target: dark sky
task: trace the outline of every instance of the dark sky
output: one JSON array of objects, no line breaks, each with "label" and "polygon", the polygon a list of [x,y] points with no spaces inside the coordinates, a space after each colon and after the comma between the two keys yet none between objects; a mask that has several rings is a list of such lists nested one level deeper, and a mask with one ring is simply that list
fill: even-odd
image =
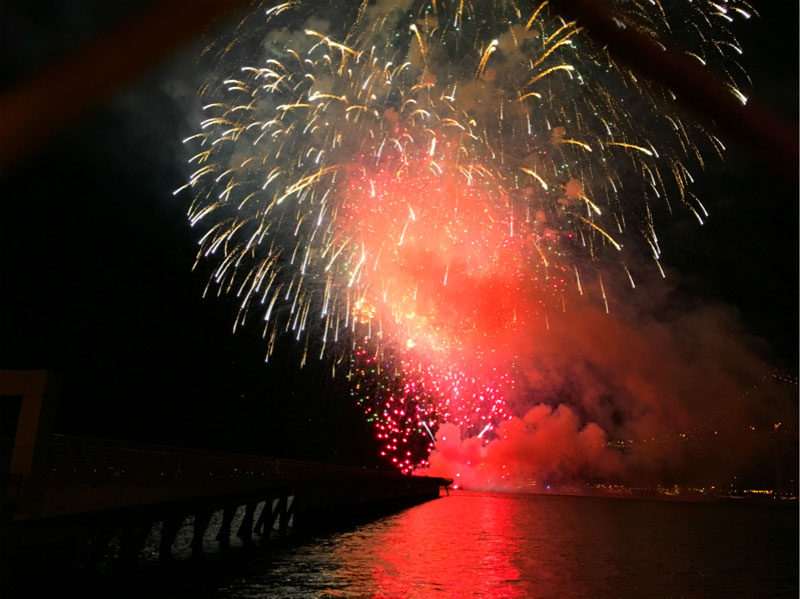
[{"label": "dark sky", "polygon": [[[231,301],[201,298],[205,276],[190,271],[197,243],[186,222],[184,200],[170,193],[183,183],[185,152],[179,140],[191,132],[191,92],[197,81],[192,72],[198,48],[192,46],[139,79],[99,109],[70,124],[0,178],[0,368],[45,368],[62,374],[62,395],[57,427],[60,432],[213,447],[303,458],[370,462],[375,454],[371,433],[349,399],[344,381],[331,381],[324,369],[298,371],[297,349],[288,344],[270,365],[263,365],[264,347],[253,330],[231,335],[234,308]],[[744,147],[732,147],[725,165],[713,161],[697,188],[713,216],[702,230],[681,221],[662,236],[668,265],[680,272],[683,293],[736,306],[750,332],[767,340],[775,367],[796,374],[798,357],[798,181],[772,173]],[[146,2],[115,3],[72,0],[68,2],[0,4],[0,90],[4,90],[72,51]],[[797,9],[769,2],[743,32],[744,61],[756,85],[755,95],[796,126],[798,78]],[[52,89],[52,103],[59,101],[58,89]]]}]

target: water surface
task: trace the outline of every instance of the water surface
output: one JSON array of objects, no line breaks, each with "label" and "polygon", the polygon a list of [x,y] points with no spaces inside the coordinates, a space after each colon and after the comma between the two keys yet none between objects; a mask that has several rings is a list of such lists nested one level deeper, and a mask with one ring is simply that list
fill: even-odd
[{"label": "water surface", "polygon": [[270,598],[486,598],[765,597],[798,597],[798,509],[734,504],[699,504],[579,497],[459,492],[346,531],[311,538],[247,556],[234,570],[193,576],[186,585],[171,586],[170,597]]}]

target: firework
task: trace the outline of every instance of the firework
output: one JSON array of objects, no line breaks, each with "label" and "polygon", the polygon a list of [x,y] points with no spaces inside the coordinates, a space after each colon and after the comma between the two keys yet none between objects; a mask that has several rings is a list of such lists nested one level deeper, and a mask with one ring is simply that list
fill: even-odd
[{"label": "firework", "polygon": [[[514,387],[514,349],[566,308],[568,297],[594,287],[606,301],[602,273],[617,263],[635,286],[630,264],[643,244],[661,270],[656,215],[682,205],[702,223],[707,211],[691,191],[692,171],[703,167],[703,152],[723,149],[720,141],[696,125],[685,124],[671,107],[670,92],[640,81],[586,41],[577,23],[561,20],[545,3],[530,6],[508,2],[426,1],[359,3],[324,22],[325,8],[295,1],[269,7],[240,25],[236,39],[222,44],[216,73],[202,91],[204,115],[199,132],[185,141],[197,150],[185,189],[193,194],[188,220],[201,232],[198,259],[214,265],[207,289],[237,296],[240,306],[233,329],[255,320],[262,328],[268,359],[280,335],[292,335],[303,347],[301,367],[311,358],[347,365],[352,392],[384,443],[383,453],[405,472],[423,462],[438,424],[453,421],[467,434],[487,437],[507,415],[505,399]],[[657,40],[676,32],[693,42],[691,55],[706,65],[740,49],[723,24],[751,12],[743,3],[684,3],[673,13],[659,3],[619,2],[620,16]],[[731,92],[741,95],[731,75]]]}]

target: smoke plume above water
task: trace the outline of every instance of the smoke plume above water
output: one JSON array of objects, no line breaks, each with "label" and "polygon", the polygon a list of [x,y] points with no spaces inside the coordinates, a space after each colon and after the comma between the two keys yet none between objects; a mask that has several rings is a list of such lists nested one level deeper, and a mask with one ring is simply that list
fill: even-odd
[{"label": "smoke plume above water", "polygon": [[[607,314],[603,309],[586,304],[572,306],[568,318],[553,319],[550,330],[531,338],[515,352],[522,381],[509,403],[514,416],[501,424],[492,435],[463,438],[457,426],[445,425],[439,429],[427,474],[453,477],[459,486],[476,489],[539,491],[550,487],[597,482],[642,484],[723,482],[737,474],[759,471],[767,463],[766,482],[771,482],[776,442],[785,444],[796,438],[795,386],[778,384],[766,358],[767,344],[747,333],[735,308],[717,303],[664,309],[670,295],[666,281],[639,292],[637,307],[619,306]],[[786,441],[776,439],[777,433],[788,433]]]}]

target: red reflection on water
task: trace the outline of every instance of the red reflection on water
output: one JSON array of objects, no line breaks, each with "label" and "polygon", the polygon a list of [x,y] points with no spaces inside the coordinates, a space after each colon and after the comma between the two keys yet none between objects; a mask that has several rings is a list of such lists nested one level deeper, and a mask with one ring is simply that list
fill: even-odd
[{"label": "red reflection on water", "polygon": [[[521,538],[515,526],[515,503],[496,496],[457,493],[425,505],[426,509],[410,509],[386,521],[387,530],[369,539],[352,540],[360,547],[350,546],[355,551],[368,551],[375,557],[370,565],[372,582],[369,596],[382,599],[443,597],[452,598],[476,597],[489,598],[512,598],[529,596],[518,567]],[[343,546],[339,557],[347,561],[348,546]]]}]

